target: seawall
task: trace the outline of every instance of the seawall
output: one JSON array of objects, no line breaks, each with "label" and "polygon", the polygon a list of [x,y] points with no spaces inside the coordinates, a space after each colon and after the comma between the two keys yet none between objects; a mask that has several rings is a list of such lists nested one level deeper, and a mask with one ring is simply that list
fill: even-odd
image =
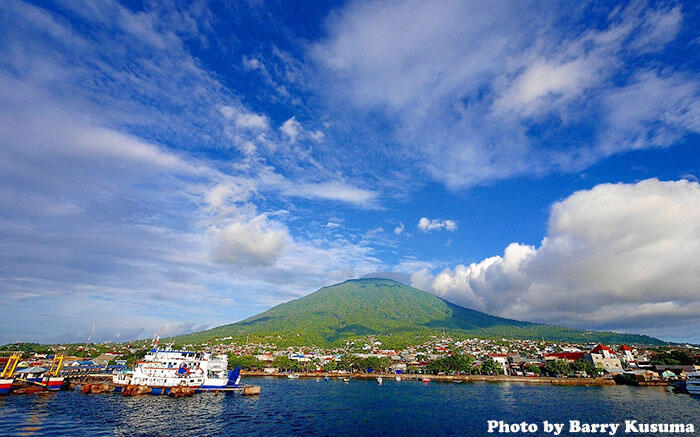
[{"label": "seawall", "polygon": [[[603,386],[616,385],[614,380],[607,378],[565,378],[543,377],[533,377],[498,375],[434,375],[412,374],[400,374],[402,380],[420,380],[424,378],[428,378],[432,381],[445,382],[452,382],[456,381],[465,382],[483,381],[486,382],[512,382],[530,384],[544,384],[566,386]],[[308,372],[293,372],[301,378],[339,378],[374,379],[380,376],[385,379],[392,379],[398,375],[394,374],[364,373]],[[278,372],[269,373],[258,371],[241,371],[242,376],[264,376],[287,377],[290,373]]]}]

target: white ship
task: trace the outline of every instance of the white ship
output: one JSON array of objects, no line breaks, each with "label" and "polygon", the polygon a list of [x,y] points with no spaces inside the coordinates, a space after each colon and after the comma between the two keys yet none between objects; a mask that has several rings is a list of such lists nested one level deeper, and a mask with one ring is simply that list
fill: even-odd
[{"label": "white ship", "polygon": [[185,387],[194,389],[198,391],[214,391],[224,388],[237,387],[240,380],[240,367],[227,372],[228,359],[226,355],[215,355],[205,352],[162,350],[153,349],[140,361],[136,365],[133,371],[117,372],[112,378],[118,392],[128,385],[151,387],[151,394],[168,394],[171,387]]},{"label": "white ship", "polygon": [[685,387],[689,394],[696,395],[700,395],[700,372],[691,372],[686,375]]}]

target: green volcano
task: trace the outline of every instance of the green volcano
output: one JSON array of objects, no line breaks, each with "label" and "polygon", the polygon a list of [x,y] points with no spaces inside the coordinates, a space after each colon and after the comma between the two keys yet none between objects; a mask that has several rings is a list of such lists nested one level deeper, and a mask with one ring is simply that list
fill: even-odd
[{"label": "green volcano", "polygon": [[444,333],[485,337],[540,339],[563,341],[650,344],[662,344],[660,340],[648,336],[580,330],[513,320],[497,317],[462,307],[423,291],[389,279],[357,279],[322,288],[304,297],[281,304],[243,321],[180,337],[177,343],[198,343],[230,336],[240,338],[247,336],[277,340],[282,343],[327,346],[348,338],[373,334],[400,337]]}]

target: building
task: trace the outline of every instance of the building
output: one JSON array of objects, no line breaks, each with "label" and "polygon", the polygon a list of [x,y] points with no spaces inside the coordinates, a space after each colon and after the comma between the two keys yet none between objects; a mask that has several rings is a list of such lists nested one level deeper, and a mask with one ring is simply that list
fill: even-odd
[{"label": "building", "polygon": [[560,360],[564,360],[568,363],[584,360],[586,353],[584,352],[559,352],[557,353],[548,353],[544,355],[545,361]]},{"label": "building", "polygon": [[623,369],[621,361],[612,349],[602,344],[599,344],[591,350],[591,352],[585,355],[585,359],[594,366],[603,370],[609,373],[622,373]]}]

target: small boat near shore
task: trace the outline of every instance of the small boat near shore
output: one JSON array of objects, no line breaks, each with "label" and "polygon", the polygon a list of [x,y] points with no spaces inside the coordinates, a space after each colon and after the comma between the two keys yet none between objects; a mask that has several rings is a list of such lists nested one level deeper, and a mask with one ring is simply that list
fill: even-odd
[{"label": "small boat near shore", "polygon": [[383,384],[383,378],[380,376],[376,378],[378,384],[381,385]]},{"label": "small boat near shore", "polygon": [[287,375],[287,378],[290,379],[299,379],[299,375],[297,374],[292,374],[294,373]]},{"label": "small boat near shore", "polygon": [[700,395],[700,372],[691,372],[686,375],[685,388],[688,393],[692,395]]}]

